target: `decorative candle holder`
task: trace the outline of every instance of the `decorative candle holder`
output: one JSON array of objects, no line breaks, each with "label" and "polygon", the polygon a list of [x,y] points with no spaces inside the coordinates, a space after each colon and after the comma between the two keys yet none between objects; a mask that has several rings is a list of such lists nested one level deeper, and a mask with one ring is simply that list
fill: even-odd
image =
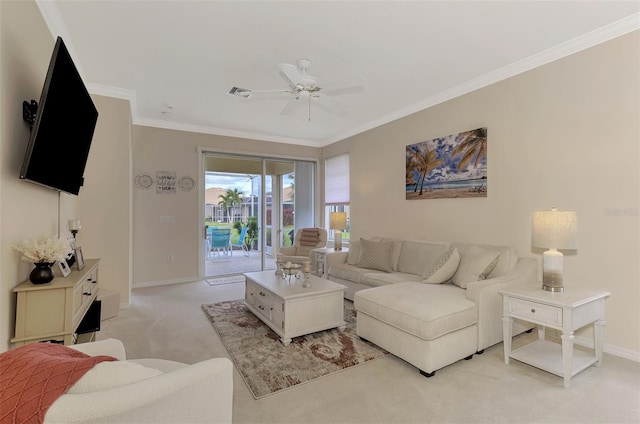
[{"label": "decorative candle holder", "polygon": [[311,282],[310,278],[311,272],[303,272],[304,276],[303,285],[301,285],[305,288],[307,288],[311,287]]},{"label": "decorative candle holder", "polygon": [[294,281],[301,278],[299,274],[298,274],[302,267],[303,266],[299,264],[295,264],[288,262],[282,265],[282,272],[281,279],[291,282],[293,276]]}]

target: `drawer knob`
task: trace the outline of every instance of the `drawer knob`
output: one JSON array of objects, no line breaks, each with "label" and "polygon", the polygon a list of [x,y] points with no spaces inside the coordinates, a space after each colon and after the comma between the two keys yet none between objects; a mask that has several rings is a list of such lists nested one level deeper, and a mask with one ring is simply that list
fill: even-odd
[{"label": "drawer knob", "polygon": [[265,296],[265,293],[263,292],[258,293],[262,296]]},{"label": "drawer knob", "polygon": [[532,308],[531,311],[531,313],[535,313],[536,312],[534,308]]},{"label": "drawer knob", "polygon": [[83,295],[87,296],[91,296],[92,293],[90,292],[83,292]]}]

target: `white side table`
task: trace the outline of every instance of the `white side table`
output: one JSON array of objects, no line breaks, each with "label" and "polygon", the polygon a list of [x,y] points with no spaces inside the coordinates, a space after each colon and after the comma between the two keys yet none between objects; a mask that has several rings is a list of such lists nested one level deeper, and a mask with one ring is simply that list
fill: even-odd
[{"label": "white side table", "polygon": [[[503,296],[503,328],[505,365],[509,363],[510,357],[564,378],[564,388],[571,388],[571,377],[592,365],[600,366],[602,363],[605,326],[604,313],[604,300],[611,294],[606,291],[570,287],[566,287],[563,293],[545,291],[541,289],[517,288],[499,291]],[[538,324],[538,340],[511,352],[512,322],[514,318]],[[574,351],[574,331],[589,324],[594,324],[594,345],[595,355],[582,351]],[[562,345],[545,340],[545,327],[562,330]]]},{"label": "white side table", "polygon": [[343,252],[348,253],[348,248],[343,248],[340,250],[336,250],[333,248],[319,248],[313,249],[314,257],[315,269],[313,270],[313,274],[321,278],[325,278],[328,271],[328,256],[336,253]]}]

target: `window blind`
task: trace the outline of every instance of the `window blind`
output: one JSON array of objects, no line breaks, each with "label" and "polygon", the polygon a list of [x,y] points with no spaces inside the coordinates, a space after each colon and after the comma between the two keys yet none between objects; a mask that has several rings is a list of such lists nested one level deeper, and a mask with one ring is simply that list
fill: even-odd
[{"label": "window blind", "polygon": [[325,204],[348,204],[350,200],[350,184],[349,153],[326,159],[325,164]]}]

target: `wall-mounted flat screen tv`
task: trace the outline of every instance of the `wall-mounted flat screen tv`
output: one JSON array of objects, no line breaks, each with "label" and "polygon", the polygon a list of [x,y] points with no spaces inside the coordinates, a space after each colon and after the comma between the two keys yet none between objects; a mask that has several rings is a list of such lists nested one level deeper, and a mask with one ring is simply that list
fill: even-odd
[{"label": "wall-mounted flat screen tv", "polygon": [[83,183],[83,176],[98,116],[98,112],[62,39],[58,37],[54,48],[39,103],[31,102],[32,108],[35,112],[35,118],[31,120],[32,124],[31,134],[20,174],[20,178],[57,190],[77,195]]}]

